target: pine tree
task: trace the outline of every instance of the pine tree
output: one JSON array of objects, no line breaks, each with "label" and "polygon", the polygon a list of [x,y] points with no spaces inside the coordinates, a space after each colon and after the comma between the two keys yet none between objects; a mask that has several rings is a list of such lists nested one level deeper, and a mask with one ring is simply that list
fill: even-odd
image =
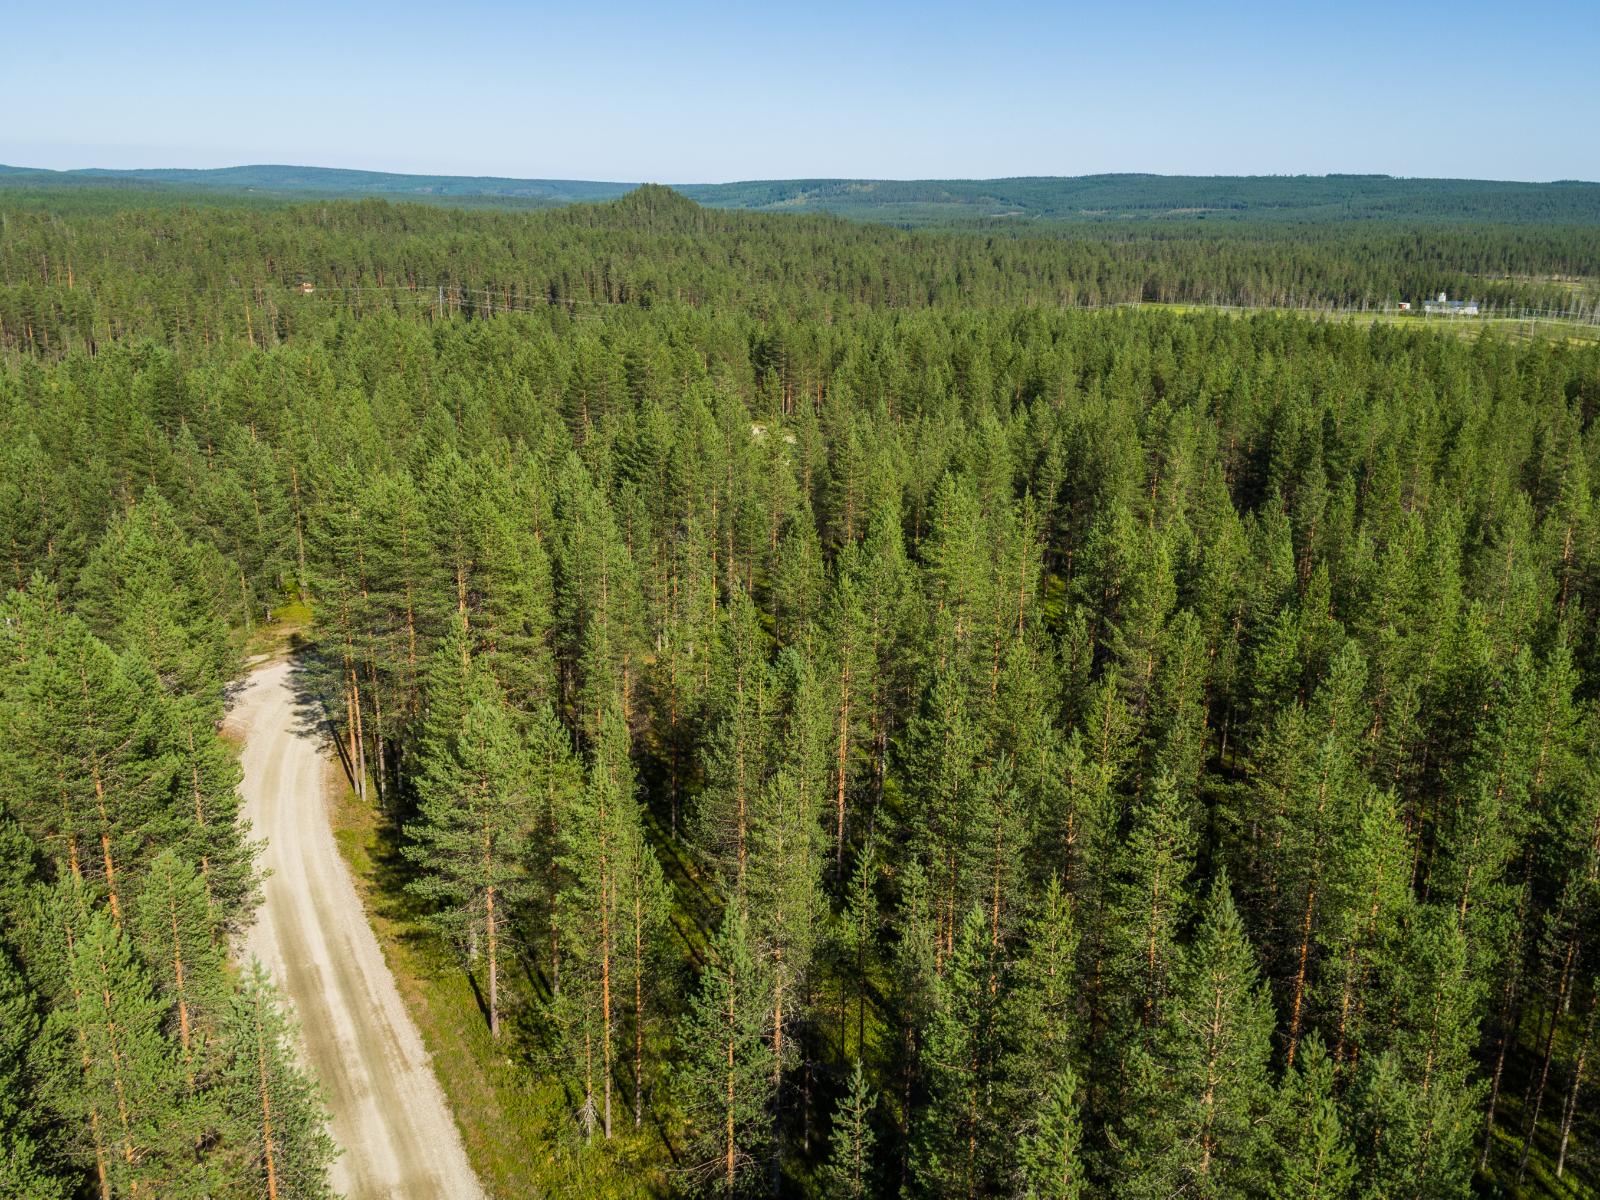
[{"label": "pine tree", "polygon": [[1213,887],[1195,942],[1185,952],[1151,1049],[1135,1044],[1132,1106],[1118,1134],[1120,1193],[1132,1196],[1166,1195],[1185,1191],[1204,1196],[1227,1196],[1260,1188],[1266,1148],[1262,1124],[1272,1098],[1267,1072],[1273,1015],[1252,951],[1223,875]]},{"label": "pine tree", "polygon": [[873,1193],[875,1133],[871,1121],[878,1099],[867,1084],[860,1060],[855,1059],[847,1089],[835,1107],[829,1141],[829,1156],[818,1174],[827,1195],[845,1200],[864,1200]]},{"label": "pine tree", "polygon": [[441,611],[435,598],[445,590],[421,494],[409,472],[397,471],[376,474],[367,481],[367,494],[361,507],[375,514],[367,549],[370,578],[370,601],[374,609],[378,643],[373,651],[391,698],[390,707],[401,721],[412,720],[420,714],[424,663],[447,628],[437,622]]},{"label": "pine tree", "polygon": [[480,943],[486,957],[488,1013],[491,1035],[500,1037],[500,961],[511,926],[509,915],[526,894],[530,842],[538,820],[537,804],[528,789],[527,748],[516,729],[497,682],[481,674],[472,681],[459,733],[427,744],[418,781],[419,819],[406,828],[411,841],[404,851],[422,872],[407,888],[435,906],[434,921],[474,959]]},{"label": "pine tree", "polygon": [[1086,1165],[1083,1151],[1077,1079],[1069,1067],[1046,1078],[1045,1093],[1036,1116],[1018,1143],[1019,1194],[1027,1200],[1074,1200],[1083,1195],[1086,1184]]},{"label": "pine tree", "polygon": [[135,649],[150,664],[170,692],[205,703],[207,709],[221,704],[221,686],[235,673],[235,654],[224,617],[237,610],[237,596],[230,596],[229,567],[215,549],[191,541],[179,525],[176,511],[158,494],[150,493],[125,516],[112,523],[90,557],[78,582],[78,610],[95,632],[118,650]]},{"label": "pine tree", "polygon": [[[764,787],[754,796],[749,812],[749,862],[743,890],[729,900],[748,911],[750,936],[770,999],[770,1026],[779,1121],[783,1112],[785,1072],[796,1056],[791,1031],[804,1018],[812,965],[827,908],[821,886],[825,857],[822,816],[827,800],[829,745],[828,699],[814,670],[795,648],[785,649],[775,669],[783,721],[777,765]],[[774,1155],[782,1153],[783,1139],[779,1130],[773,1138]]]},{"label": "pine tree", "polygon": [[752,602],[741,593],[732,597],[720,631],[709,702],[712,715],[705,750],[706,783],[696,817],[696,843],[728,895],[742,894],[750,855],[751,811],[767,781],[773,755],[769,737],[776,698],[763,635]]},{"label": "pine tree", "polygon": [[42,594],[12,593],[5,617],[16,645],[4,692],[6,726],[13,733],[0,748],[0,777],[24,830],[60,862],[60,874],[96,885],[106,897],[112,919],[120,925],[128,899],[127,873],[141,862],[152,844],[176,833],[182,822],[167,805],[174,767],[160,742],[155,680],[139,661],[119,656],[92,635],[76,617],[62,615],[49,588]]},{"label": "pine tree", "polygon": [[152,858],[134,912],[133,936],[160,994],[171,1002],[182,1066],[190,1091],[195,1090],[206,1054],[205,1048],[229,993],[216,917],[199,873],[169,849]]},{"label": "pine tree", "polygon": [[1277,1162],[1271,1173],[1270,1194],[1282,1200],[1335,1200],[1352,1195],[1358,1168],[1335,1099],[1335,1065],[1315,1032],[1307,1036],[1296,1064],[1288,1070],[1279,1090],[1274,1150]]},{"label": "pine tree", "polygon": [[1176,792],[1166,780],[1157,781],[1151,797],[1134,813],[1132,829],[1122,850],[1109,909],[1105,915],[1108,927],[1106,968],[1113,996],[1126,1008],[1119,1021],[1121,1035],[1149,1042],[1168,1022],[1165,1006],[1172,992],[1180,958],[1177,934],[1186,921],[1190,902],[1188,881],[1193,868],[1195,838]]},{"label": "pine tree", "polygon": [[993,1190],[1004,1139],[998,1115],[985,1104],[993,1084],[998,1053],[996,957],[984,908],[975,904],[965,914],[952,951],[934,985],[934,997],[921,1054],[927,1090],[927,1103],[914,1117],[911,1174],[917,1193],[930,1196],[978,1196]]},{"label": "pine tree", "polygon": [[[877,884],[881,870],[876,843],[870,841],[862,848],[847,886],[845,908],[836,930],[837,958],[842,973],[848,975],[854,995],[856,1045],[858,1054],[864,1053],[870,967],[881,940],[881,923]],[[847,1041],[845,1026],[848,1021],[848,1003],[844,996],[845,986],[841,981],[841,1024],[839,1041],[842,1049]]]},{"label": "pine tree", "polygon": [[734,1197],[760,1172],[770,1131],[769,1106],[773,1096],[774,1063],[766,1023],[766,1008],[742,913],[730,905],[717,934],[708,947],[705,971],[677,1032],[683,1060],[677,1076],[679,1096],[690,1125],[683,1161],[689,1178],[713,1194]]},{"label": "pine tree", "polygon": [[920,711],[906,732],[904,777],[916,781],[916,800],[910,809],[908,834],[912,850],[933,888],[941,964],[953,951],[957,928],[970,905],[981,900],[990,872],[990,845],[974,845],[971,831],[989,787],[1002,784],[982,771],[980,757],[985,749],[980,729],[969,711],[965,688],[954,666],[936,672],[929,682]]},{"label": "pine tree", "polygon": [[575,457],[567,462],[558,482],[556,520],[559,539],[557,560],[557,629],[561,664],[568,676],[564,694],[586,739],[593,741],[609,706],[619,697],[625,716],[630,712],[639,646],[643,633],[640,589],[634,562],[606,496]]},{"label": "pine tree", "polygon": [[558,859],[564,886],[556,900],[556,920],[561,956],[561,988],[552,1008],[570,1062],[583,1083],[582,1122],[591,1136],[597,1119],[607,1139],[613,1132],[613,1079],[618,1059],[618,1032],[622,1015],[631,1004],[634,1024],[635,1119],[642,1117],[644,992],[648,989],[646,950],[664,916],[665,892],[658,865],[644,838],[629,751],[629,736],[619,711],[613,708],[602,721],[589,766],[587,785],[568,794],[568,806],[557,821]]},{"label": "pine tree", "polygon": [[1077,1092],[1074,1071],[1082,1052],[1084,1031],[1076,963],[1080,941],[1071,901],[1054,876],[1038,899],[1022,933],[1022,949],[1010,951],[1013,960],[999,1018],[1002,1055],[996,1107],[1027,1122],[1052,1102],[1050,1094],[1060,1080],[1074,1078],[1072,1092]]},{"label": "pine tree", "polygon": [[68,1181],[58,1174],[51,1161],[47,1129],[30,1098],[39,1096],[38,1074],[44,1063],[39,1042],[42,1026],[34,998],[4,945],[0,945],[0,1193],[32,1200],[61,1200],[69,1194]]},{"label": "pine tree", "polygon": [[298,1064],[294,1031],[280,999],[259,962],[253,961],[221,1025],[219,1049],[224,1063],[220,1085],[234,1151],[247,1181],[240,1190],[277,1200],[319,1200],[333,1196],[326,1173],[338,1152],[326,1129],[328,1116],[319,1090]]},{"label": "pine tree", "polygon": [[102,1196],[160,1189],[187,1166],[197,1112],[187,1101],[179,1059],[161,1031],[168,1005],[157,997],[116,922],[104,911],[88,911],[70,890],[63,898],[60,915],[64,957],[61,1000],[47,1021],[56,1060],[48,1074],[50,1106],[71,1126],[73,1157],[94,1172]]},{"label": "pine tree", "polygon": [[[623,950],[620,976],[625,995],[631,991],[630,1021],[633,1038],[632,1073],[634,1087],[633,1112],[635,1129],[643,1127],[644,1099],[648,1066],[645,1054],[645,1041],[650,1009],[646,1006],[656,1000],[656,956],[658,939],[670,912],[670,895],[661,867],[648,841],[639,811],[624,808],[620,815],[623,826],[620,844],[620,905],[623,928]],[[625,785],[628,795],[633,787]]]},{"label": "pine tree", "polygon": [[842,551],[833,586],[823,610],[822,621],[834,671],[836,688],[833,698],[833,732],[834,748],[831,778],[833,809],[833,837],[836,871],[842,876],[848,828],[847,815],[849,795],[856,775],[855,752],[869,734],[874,677],[877,665],[871,654],[871,632],[856,575],[860,550],[852,540]]}]

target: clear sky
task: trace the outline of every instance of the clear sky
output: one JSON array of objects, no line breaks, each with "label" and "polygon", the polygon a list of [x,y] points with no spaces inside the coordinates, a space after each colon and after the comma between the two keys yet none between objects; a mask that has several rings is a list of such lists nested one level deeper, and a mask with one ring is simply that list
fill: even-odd
[{"label": "clear sky", "polygon": [[1142,171],[1189,174],[1362,172],[1511,179],[1600,178],[1600,0],[1355,0],[1258,2],[926,3],[814,0],[792,3],[545,3],[213,0],[208,4],[80,0],[8,6],[0,66],[0,163],[54,167],[214,166],[270,162],[436,173],[683,182],[826,176],[914,178]]}]

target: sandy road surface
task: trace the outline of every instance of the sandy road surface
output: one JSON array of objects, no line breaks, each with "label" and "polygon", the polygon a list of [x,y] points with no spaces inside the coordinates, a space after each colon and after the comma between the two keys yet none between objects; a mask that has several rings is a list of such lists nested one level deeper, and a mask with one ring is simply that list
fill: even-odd
[{"label": "sandy road surface", "polygon": [[457,1130],[415,1028],[405,1010],[330,831],[324,780],[329,765],[310,710],[295,697],[292,665],[278,662],[255,670],[236,702],[228,722],[244,737],[242,795],[252,838],[265,841],[258,863],[272,873],[265,883],[265,902],[245,940],[244,952],[258,956],[294,1003],[309,1064],[326,1088],[332,1113],[331,1133],[342,1150],[331,1175],[335,1189],[352,1200],[482,1200],[484,1194],[465,1156]]}]

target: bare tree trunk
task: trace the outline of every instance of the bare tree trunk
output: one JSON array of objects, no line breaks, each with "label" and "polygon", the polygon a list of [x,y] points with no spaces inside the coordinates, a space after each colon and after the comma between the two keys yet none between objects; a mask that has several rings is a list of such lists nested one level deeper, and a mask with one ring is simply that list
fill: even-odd
[{"label": "bare tree trunk", "polygon": [[276,1200],[278,1193],[271,1116],[271,1099],[268,1078],[266,1049],[262,1015],[259,1010],[260,1000],[258,995],[256,1021],[258,1036],[258,1060],[263,1127],[263,1153],[267,1182],[267,1193],[269,1200]]},{"label": "bare tree trunk", "polygon": [[1491,1090],[1486,1109],[1483,1144],[1478,1164],[1479,1172],[1486,1169],[1492,1146],[1494,1124],[1507,1050],[1520,1023],[1521,1013],[1511,1009],[1513,988],[1509,980],[1501,1011],[1501,1031],[1494,1065],[1491,1075]]},{"label": "bare tree trunk", "polygon": [[180,1037],[180,1048],[190,1093],[195,1090],[195,1075],[193,1065],[191,1043],[191,1026],[176,902],[175,896],[169,903],[169,911],[173,941],[173,962]]},{"label": "bare tree trunk", "polygon": [[1596,989],[1591,998],[1584,1034],[1579,1046],[1571,1085],[1563,1113],[1560,1134],[1560,1146],[1555,1174],[1558,1179],[1562,1179],[1569,1143],[1570,1133],[1581,1088],[1588,1054],[1593,1038],[1597,1008],[1600,1004],[1600,989]]},{"label": "bare tree trunk", "polygon": [[353,764],[357,782],[356,791],[359,798],[364,802],[367,798],[366,775],[366,765],[360,687],[355,667],[352,663],[350,671],[350,680],[352,699],[352,715],[354,726],[355,752]]},{"label": "bare tree trunk", "polygon": [[737,1022],[736,991],[731,977],[732,971],[731,965],[728,993],[728,1026],[730,1033],[727,1043],[726,1060],[727,1064],[725,1113],[726,1117],[725,1142],[725,1175],[726,1193],[731,1198],[735,1193],[736,1159],[735,1124],[735,1043],[731,1033]]},{"label": "bare tree trunk", "polygon": [[642,897],[640,889],[636,888],[634,899],[634,982],[635,986],[634,1007],[634,1091],[634,1113],[636,1129],[642,1127],[643,1095],[642,1076],[643,1050],[642,941]]},{"label": "bare tree trunk", "polygon": [[611,954],[609,910],[610,902],[603,886],[602,893],[603,897],[601,914],[602,934],[602,1062],[604,1074],[603,1081],[603,1125],[604,1137],[609,1141],[612,1136],[612,1071]]},{"label": "bare tree trunk", "polygon": [[497,951],[497,924],[494,906],[494,886],[489,886],[486,895],[486,928],[488,971],[488,994],[489,1016],[491,1038],[498,1040],[500,1033],[498,994]]},{"label": "bare tree trunk", "polygon": [[[838,878],[842,881],[846,828],[846,788],[848,756],[850,705],[850,669],[846,664],[841,671],[839,720],[839,731],[836,767],[836,870]],[[846,646],[843,654],[848,655],[850,647]]]},{"label": "bare tree trunk", "polygon": [[[90,1127],[96,1162],[97,1179],[101,1200],[113,1200],[106,1159],[106,1151],[101,1126],[99,1109],[91,1105],[89,1111]],[[87,1077],[93,1065],[87,1035],[83,1026],[83,994],[75,974],[71,977],[74,1002],[79,1018],[75,1025],[81,1052],[83,1070]],[[70,924],[66,930],[68,958],[74,951],[74,935]]]},{"label": "bare tree trunk", "polygon": [[118,928],[122,928],[122,916],[120,900],[116,887],[114,863],[109,834],[110,822],[106,803],[104,785],[97,760],[92,765],[92,774],[101,826],[100,838],[109,906],[113,919]]},{"label": "bare tree trunk", "polygon": [[1550,1012],[1548,1032],[1546,1036],[1541,1068],[1526,1129],[1517,1175],[1518,1185],[1522,1181],[1537,1133],[1539,1118],[1548,1081],[1555,1037],[1561,1014],[1565,1006],[1571,968],[1578,946],[1577,939],[1572,939],[1568,943],[1565,959],[1556,996]]},{"label": "bare tree trunk", "polygon": [[1286,1062],[1288,1067],[1292,1067],[1295,1059],[1301,1024],[1301,1015],[1307,971],[1307,964],[1311,938],[1312,923],[1316,894],[1316,886],[1313,882],[1308,891],[1302,926],[1302,935],[1293,995]]}]

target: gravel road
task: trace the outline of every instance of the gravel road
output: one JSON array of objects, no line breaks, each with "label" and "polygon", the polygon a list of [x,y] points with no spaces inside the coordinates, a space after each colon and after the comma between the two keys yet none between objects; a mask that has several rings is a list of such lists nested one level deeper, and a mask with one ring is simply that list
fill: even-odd
[{"label": "gravel road", "polygon": [[245,938],[244,951],[259,958],[292,1001],[301,1029],[306,1058],[327,1092],[332,1114],[331,1132],[342,1151],[331,1172],[334,1189],[352,1200],[482,1200],[484,1194],[466,1158],[460,1138],[417,1031],[403,1005],[330,831],[326,780],[331,766],[325,741],[313,726],[312,710],[296,699],[292,664],[281,662],[258,667],[238,696],[228,722],[244,738],[242,796],[253,839],[264,840],[258,864],[270,872],[257,922]]}]

